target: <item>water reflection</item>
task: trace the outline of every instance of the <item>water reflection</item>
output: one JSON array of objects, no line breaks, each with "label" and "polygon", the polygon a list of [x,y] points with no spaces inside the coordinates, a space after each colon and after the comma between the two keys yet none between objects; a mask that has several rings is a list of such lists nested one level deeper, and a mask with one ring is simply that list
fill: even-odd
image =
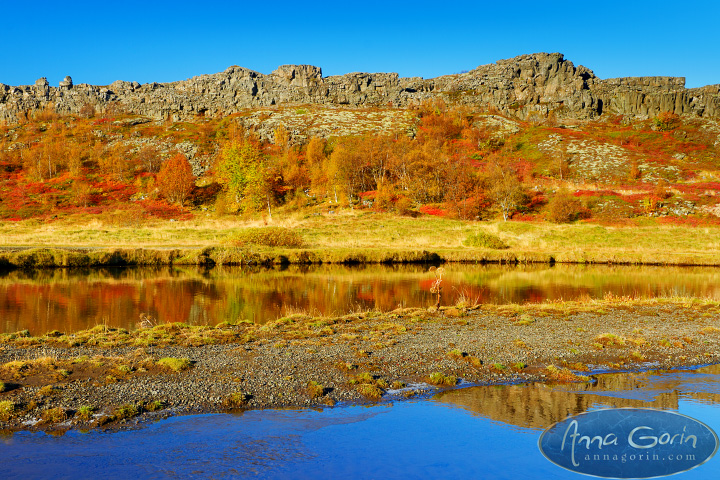
[{"label": "water reflection", "polygon": [[[434,278],[423,265],[379,265],[353,266],[322,265],[278,267],[270,269],[243,267],[205,269],[194,267],[118,268],[70,270],[0,271],[0,333],[28,329],[35,335],[52,330],[75,331],[100,324],[133,329],[141,313],[149,314],[161,322],[179,321],[197,325],[213,325],[223,321],[251,320],[261,323],[294,311],[301,311],[329,315],[370,308],[386,311],[402,306],[427,306],[434,303],[429,292]],[[547,299],[601,298],[607,293],[643,297],[663,295],[685,295],[720,299],[720,270],[712,268],[545,265],[518,266],[447,265],[442,302],[451,305],[463,297],[472,302],[498,303],[543,301]]]},{"label": "water reflection", "polygon": [[[115,433],[92,432],[87,435],[72,431],[61,437],[23,432],[0,439],[0,459],[4,478],[268,478],[398,478],[577,479],[579,475],[554,466],[542,456],[537,447],[540,430],[567,415],[591,409],[624,406],[667,408],[688,415],[720,432],[720,367],[714,366],[691,371],[653,372],[601,375],[595,385],[544,385],[477,387],[445,393],[432,399],[359,407],[339,407],[322,410],[279,410],[253,411],[238,415],[206,415],[172,418],[134,430]],[[716,479],[718,457],[692,471],[672,477],[680,479]]]},{"label": "water reflection", "polygon": [[720,404],[720,365],[701,367],[693,372],[681,371],[653,371],[631,374],[622,373],[598,375],[593,383],[558,385],[535,384],[469,388],[445,392],[435,397],[436,401],[463,408],[478,415],[507,424],[526,428],[543,429],[570,416],[579,414],[594,408],[620,408],[625,407],[667,409],[678,410],[682,398],[714,405]]}]

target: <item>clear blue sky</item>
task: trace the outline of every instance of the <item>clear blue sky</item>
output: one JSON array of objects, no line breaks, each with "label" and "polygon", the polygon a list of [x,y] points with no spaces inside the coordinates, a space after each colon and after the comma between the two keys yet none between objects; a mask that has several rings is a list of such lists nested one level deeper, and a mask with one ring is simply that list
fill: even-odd
[{"label": "clear blue sky", "polygon": [[310,64],[322,67],[325,76],[356,72],[397,72],[402,76],[421,76],[427,78],[454,73],[505,58],[532,52],[560,52],[576,65],[585,65],[601,78],[662,75],[687,77],[687,87],[720,83],[720,38],[715,30],[720,20],[720,4],[717,0],[680,2],[633,0],[531,2],[525,1],[417,1],[400,2],[367,0],[361,1],[197,1],[117,2],[37,0],[27,3],[0,0],[3,19],[0,31],[0,82],[12,85],[30,84],[43,75],[55,86],[66,75],[71,75],[75,83],[108,84],[116,80],[168,82],[224,70],[233,64],[270,74],[280,64]]}]

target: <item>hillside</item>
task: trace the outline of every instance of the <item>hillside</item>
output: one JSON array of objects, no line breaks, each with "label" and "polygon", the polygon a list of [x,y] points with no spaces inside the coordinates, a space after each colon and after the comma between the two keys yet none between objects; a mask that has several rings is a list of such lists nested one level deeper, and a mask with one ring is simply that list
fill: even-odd
[{"label": "hillside", "polygon": [[[435,99],[410,108],[347,108],[313,105],[250,108],[236,114],[183,122],[161,121],[116,110],[100,114],[89,108],[83,114],[62,115],[46,110],[25,121],[0,127],[0,218],[6,220],[32,219],[82,221],[91,217],[107,223],[132,224],[153,218],[180,219],[241,214],[248,218],[270,218],[276,211],[326,214],[342,209],[370,209],[412,216],[426,214],[471,220],[503,218],[565,222],[580,220],[616,224],[671,223],[716,224],[720,213],[717,203],[720,186],[720,121],[666,112],[646,119],[616,115],[594,120],[561,120],[552,115],[519,120],[492,109],[452,106]],[[173,176],[168,159],[188,163],[192,173],[181,198],[173,195],[163,178]]]}]

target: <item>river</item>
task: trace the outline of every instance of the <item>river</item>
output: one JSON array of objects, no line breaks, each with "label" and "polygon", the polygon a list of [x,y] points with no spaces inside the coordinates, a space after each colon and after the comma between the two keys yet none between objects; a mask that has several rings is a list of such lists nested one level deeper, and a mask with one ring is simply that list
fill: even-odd
[{"label": "river", "polygon": [[[365,265],[361,266],[315,265],[268,269],[243,267],[203,269],[194,267],[75,269],[0,271],[0,334],[28,329],[32,335],[41,335],[53,330],[68,333],[101,325],[134,329],[141,315],[152,317],[157,323],[182,322],[192,325],[213,325],[225,321],[234,322],[245,320],[262,323],[293,313],[304,312],[314,315],[342,315],[353,311],[370,309],[389,311],[399,307],[426,307],[435,303],[429,289],[436,278],[426,265]],[[477,265],[447,264],[442,285],[442,305],[451,305],[463,300],[469,303],[516,303],[599,298],[610,295],[646,298],[658,296],[690,296],[720,299],[720,269],[709,267],[690,267],[547,265]]]}]

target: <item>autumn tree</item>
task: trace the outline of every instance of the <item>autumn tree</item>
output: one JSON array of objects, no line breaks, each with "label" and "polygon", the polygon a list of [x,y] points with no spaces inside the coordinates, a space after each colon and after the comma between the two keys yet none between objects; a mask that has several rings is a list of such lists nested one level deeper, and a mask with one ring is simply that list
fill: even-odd
[{"label": "autumn tree", "polygon": [[171,202],[182,205],[184,201],[194,186],[195,180],[190,163],[183,154],[179,153],[164,162],[157,176],[157,182],[159,190],[164,197]]},{"label": "autumn tree", "polygon": [[137,159],[144,169],[148,172],[153,173],[157,173],[160,169],[162,162],[158,148],[154,145],[145,145],[137,154]]},{"label": "autumn tree", "polygon": [[565,191],[559,191],[551,198],[546,207],[545,212],[546,218],[550,221],[556,223],[568,223],[577,220],[581,216],[583,209],[582,201]]},{"label": "autumn tree", "polygon": [[449,207],[455,214],[458,218],[467,219],[474,219],[480,217],[487,202],[479,173],[472,163],[466,159],[460,159],[456,161],[450,162],[446,171],[446,186],[444,198]]},{"label": "autumn tree", "polygon": [[417,204],[439,202],[443,201],[447,186],[446,181],[446,169],[448,165],[448,159],[436,142],[428,142],[424,144],[417,144],[415,148],[409,151],[406,157],[409,171],[409,178],[408,193]]},{"label": "autumn tree", "polygon": [[522,203],[525,197],[521,183],[518,178],[515,170],[509,161],[505,159],[501,159],[496,157],[490,162],[487,179],[488,185],[487,191],[494,204],[501,213],[505,222],[513,214]]},{"label": "autumn tree", "polygon": [[372,180],[366,159],[363,153],[363,144],[365,140],[359,137],[347,137],[338,141],[333,150],[328,165],[328,177],[337,203],[340,194],[344,195],[351,209],[355,202],[361,192],[375,189],[375,185]]},{"label": "autumn tree", "polygon": [[312,136],[307,145],[305,154],[310,182],[310,187],[313,194],[325,196],[328,190],[328,186],[327,157],[325,153],[326,144],[325,140]]},{"label": "autumn tree", "polygon": [[220,155],[217,174],[219,182],[222,184],[229,199],[240,205],[242,210],[249,213],[267,207],[269,215],[271,215],[271,208],[277,201],[276,195],[279,172],[275,169],[269,168],[267,160],[256,143],[248,139],[227,142]]},{"label": "autumn tree", "polygon": [[102,154],[98,159],[98,164],[102,173],[109,176],[117,181],[125,181],[131,173],[131,167],[130,156],[131,146],[126,144],[119,144],[114,146],[107,146],[104,150]]}]

